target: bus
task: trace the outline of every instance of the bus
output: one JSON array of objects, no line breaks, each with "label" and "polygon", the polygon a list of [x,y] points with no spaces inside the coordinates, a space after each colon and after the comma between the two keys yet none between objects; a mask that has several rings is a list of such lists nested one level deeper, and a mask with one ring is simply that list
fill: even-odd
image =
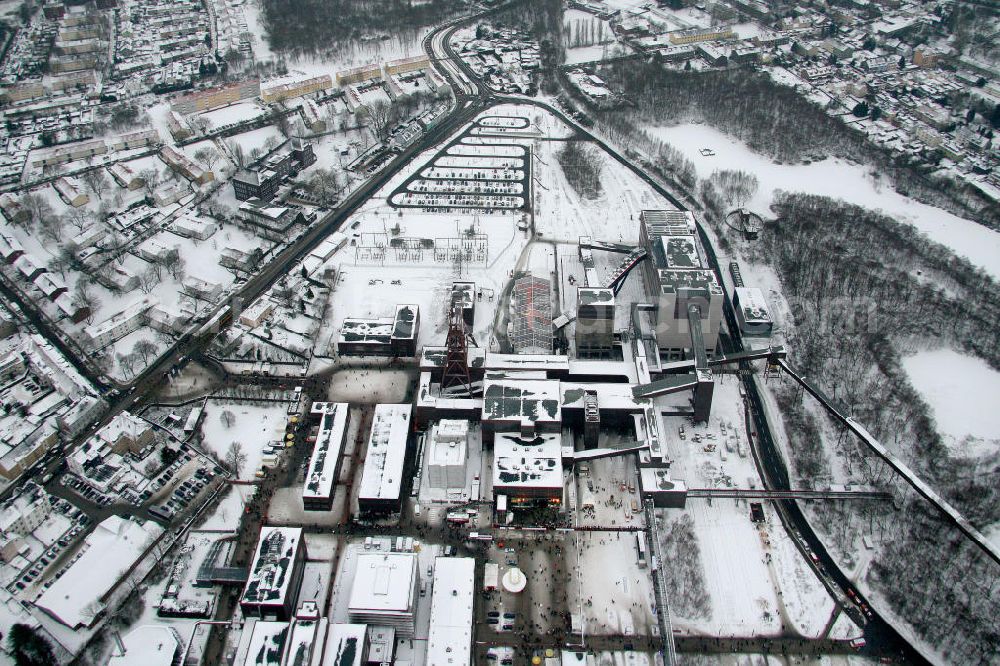
[{"label": "bus", "polygon": [[638,563],[639,568],[645,568],[647,563],[647,551],[646,534],[642,531],[638,531],[636,534],[636,544]]}]

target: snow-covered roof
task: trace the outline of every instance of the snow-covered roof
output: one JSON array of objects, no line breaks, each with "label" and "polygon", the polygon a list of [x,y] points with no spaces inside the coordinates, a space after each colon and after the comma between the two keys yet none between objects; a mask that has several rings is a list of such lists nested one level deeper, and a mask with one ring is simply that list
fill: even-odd
[{"label": "snow-covered roof", "polygon": [[292,625],[283,663],[288,665],[299,664],[306,665],[311,664],[315,649],[322,649],[322,645],[316,646],[317,642],[322,640],[327,620],[321,618],[297,618]]},{"label": "snow-covered roof", "polygon": [[143,625],[133,630],[122,638],[122,645],[124,649],[124,654],[111,656],[108,666],[171,666],[182,643],[176,631],[171,627],[160,625]]},{"label": "snow-covered roof", "polygon": [[301,545],[302,533],[301,528],[289,528],[270,526],[263,526],[261,532],[254,558],[250,568],[248,580],[242,598],[242,603],[251,604],[279,605],[283,604],[289,588],[296,554]]},{"label": "snow-covered roof", "polygon": [[494,448],[493,485],[495,489],[513,488],[517,489],[534,488],[546,489],[561,488],[563,481],[561,436],[557,434],[541,434],[531,438],[523,438],[516,434],[508,433],[499,433],[495,435]]},{"label": "snow-covered roof", "polygon": [[367,625],[363,624],[335,623],[330,625],[328,636],[321,666],[361,666],[362,662]]},{"label": "snow-covered roof", "polygon": [[381,404],[376,406],[360,485],[359,498],[380,499],[395,499],[400,496],[412,408],[410,404]]},{"label": "snow-covered roof", "polygon": [[736,298],[743,313],[743,317],[746,322],[755,323],[766,323],[771,321],[769,315],[767,302],[761,289],[754,287],[736,287],[735,292]]},{"label": "snow-covered roof", "polygon": [[581,383],[567,382],[560,382],[563,409],[584,408],[584,396],[586,391],[593,391],[597,396],[599,406],[601,410],[614,410],[637,411],[642,408],[642,402],[637,401],[632,392],[632,384],[627,383],[597,382],[585,382]]},{"label": "snow-covered roof", "polygon": [[71,628],[91,625],[105,605],[100,600],[120,579],[153,540],[164,531],[160,526],[151,521],[141,522],[111,516],[98,525],[94,532],[86,538],[87,549],[80,557],[34,604],[60,622]]},{"label": "snow-covered roof", "polygon": [[342,453],[348,418],[348,403],[325,403],[326,407],[321,420],[303,491],[303,499],[311,499],[330,498],[336,479],[337,463]]},{"label": "snow-covered roof", "polygon": [[429,459],[430,465],[464,465],[467,453],[468,421],[447,419],[439,422],[433,431],[430,446]]},{"label": "snow-covered roof", "polygon": [[694,236],[661,236],[660,240],[667,268],[701,268],[701,262],[697,252]]},{"label": "snow-covered roof", "polygon": [[381,612],[386,613],[413,612],[415,608],[414,590],[418,575],[418,559],[416,553],[408,552],[380,552],[376,553],[362,553],[358,556],[354,580],[349,602],[349,612],[354,613]]},{"label": "snow-covered roof", "polygon": [[485,379],[482,420],[498,422],[513,422],[523,425],[546,422],[561,422],[561,414],[559,380],[524,379],[512,377],[500,380]]},{"label": "snow-covered roof", "polygon": [[468,666],[471,662],[475,569],[475,559],[469,558],[437,557],[435,561],[434,580],[426,658],[426,666]]},{"label": "snow-covered roof", "polygon": [[251,618],[244,627],[237,650],[235,664],[239,666],[280,666],[288,636],[289,622],[269,621],[262,621]]},{"label": "snow-covered roof", "polygon": [[149,423],[127,411],[123,411],[115,416],[111,421],[97,432],[94,436],[109,443],[116,443],[122,436],[126,436],[133,440],[137,439],[153,427]]}]

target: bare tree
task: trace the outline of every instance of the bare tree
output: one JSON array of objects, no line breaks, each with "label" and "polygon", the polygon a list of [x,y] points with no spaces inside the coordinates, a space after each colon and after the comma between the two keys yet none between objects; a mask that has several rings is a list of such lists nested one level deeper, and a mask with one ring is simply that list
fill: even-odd
[{"label": "bare tree", "polygon": [[62,229],[62,218],[53,214],[41,217],[38,221],[37,233],[47,242],[55,244],[60,240]]},{"label": "bare tree", "polygon": [[81,232],[93,222],[95,216],[89,211],[82,208],[71,208],[64,216],[64,220]]},{"label": "bare tree", "polygon": [[112,232],[106,236],[104,242],[107,248],[115,257],[118,260],[119,264],[124,263],[125,253],[122,251],[126,245],[126,241],[122,234],[117,230],[112,230]]},{"label": "bare tree", "polygon": [[117,354],[116,358],[121,369],[126,379],[130,378],[134,375],[135,359],[134,354]]},{"label": "bare tree", "polygon": [[602,162],[601,155],[593,146],[585,145],[575,141],[569,141],[557,154],[557,158],[569,183],[583,198],[595,198],[600,194],[602,187],[601,182]]},{"label": "bare tree", "polygon": [[186,121],[198,135],[205,134],[212,126],[212,122],[207,118],[201,115],[186,116]]},{"label": "bare tree", "polygon": [[161,176],[159,172],[153,168],[148,168],[140,171],[138,175],[143,182],[144,189],[148,195],[152,195],[161,182]]},{"label": "bare tree", "polygon": [[327,169],[316,169],[309,181],[307,187],[321,202],[328,205],[336,202],[344,188],[343,173],[337,170]]},{"label": "bare tree", "polygon": [[64,244],[59,246],[58,250],[49,264],[50,269],[60,274],[65,279],[67,271],[77,268],[80,263],[76,256],[74,249],[70,244]]},{"label": "bare tree", "polygon": [[161,267],[156,263],[151,263],[139,276],[139,284],[141,292],[148,294],[161,282]]},{"label": "bare tree", "polygon": [[80,177],[83,181],[98,198],[99,200],[103,200],[103,191],[108,187],[108,180],[102,168],[95,168],[87,171]]},{"label": "bare tree", "polygon": [[54,213],[49,202],[40,195],[36,193],[31,193],[24,196],[21,201],[22,205],[28,213],[29,218],[28,225],[33,228],[46,218],[52,217]]},{"label": "bare tree", "polygon": [[751,197],[756,193],[758,186],[758,180],[752,173],[736,170],[722,170],[713,172],[711,177],[731,208],[742,208]]},{"label": "bare tree", "polygon": [[367,113],[368,125],[372,130],[379,142],[383,142],[387,139],[393,114],[392,106],[388,103],[383,101],[377,101],[367,106]]},{"label": "bare tree", "polygon": [[247,461],[248,457],[243,448],[243,445],[237,441],[233,441],[227,449],[224,458],[224,462],[227,467],[230,468],[235,476],[239,477],[242,470]]},{"label": "bare tree", "polygon": [[226,143],[232,155],[234,162],[238,168],[245,168],[248,163],[247,156],[241,144],[234,140]]},{"label": "bare tree", "polygon": [[210,171],[221,157],[218,152],[218,151],[211,147],[205,146],[194,152],[194,159],[199,162],[205,164]]},{"label": "bare tree", "polygon": [[138,356],[141,357],[144,365],[148,363],[149,357],[155,355],[157,350],[156,346],[150,341],[145,339],[141,339],[134,344],[133,353]]},{"label": "bare tree", "polygon": [[74,301],[80,306],[87,309],[91,313],[87,318],[88,325],[94,317],[94,313],[100,307],[101,302],[93,291],[93,284],[89,278],[81,278],[77,283],[74,296]]},{"label": "bare tree", "polygon": [[232,411],[228,410],[224,410],[220,415],[220,420],[224,427],[228,429],[234,425],[235,421],[235,417]]},{"label": "bare tree", "polygon": [[164,256],[159,258],[156,263],[161,266],[167,269],[168,272],[174,279],[181,280],[184,273],[185,263],[181,257],[178,249],[175,248],[168,251]]}]

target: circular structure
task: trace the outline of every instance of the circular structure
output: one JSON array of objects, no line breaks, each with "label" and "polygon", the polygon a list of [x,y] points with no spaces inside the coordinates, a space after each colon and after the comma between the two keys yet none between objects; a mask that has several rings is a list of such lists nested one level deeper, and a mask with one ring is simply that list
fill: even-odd
[{"label": "circular structure", "polygon": [[513,567],[506,572],[502,578],[502,584],[504,589],[508,592],[515,594],[522,592],[526,586],[527,580],[524,574],[519,568]]},{"label": "circular structure", "polygon": [[732,211],[727,214],[725,218],[727,225],[740,232],[748,239],[755,239],[759,234],[763,226],[763,220],[761,216],[744,208],[740,208]]}]

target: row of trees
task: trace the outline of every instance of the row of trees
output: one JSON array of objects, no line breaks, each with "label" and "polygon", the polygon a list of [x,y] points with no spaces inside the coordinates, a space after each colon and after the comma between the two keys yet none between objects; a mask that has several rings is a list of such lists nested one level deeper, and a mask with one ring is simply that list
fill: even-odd
[{"label": "row of trees", "polygon": [[644,167],[680,189],[687,190],[693,189],[697,183],[697,174],[694,164],[680,151],[673,146],[653,136],[627,115],[616,113],[605,113],[597,116],[596,121],[600,130],[612,143],[626,147],[625,152],[631,157],[638,159]]},{"label": "row of trees", "polygon": [[607,28],[607,23],[595,17],[593,18],[572,20],[564,24],[565,43],[568,48],[584,47],[598,44],[603,44],[615,41],[613,33]]}]

